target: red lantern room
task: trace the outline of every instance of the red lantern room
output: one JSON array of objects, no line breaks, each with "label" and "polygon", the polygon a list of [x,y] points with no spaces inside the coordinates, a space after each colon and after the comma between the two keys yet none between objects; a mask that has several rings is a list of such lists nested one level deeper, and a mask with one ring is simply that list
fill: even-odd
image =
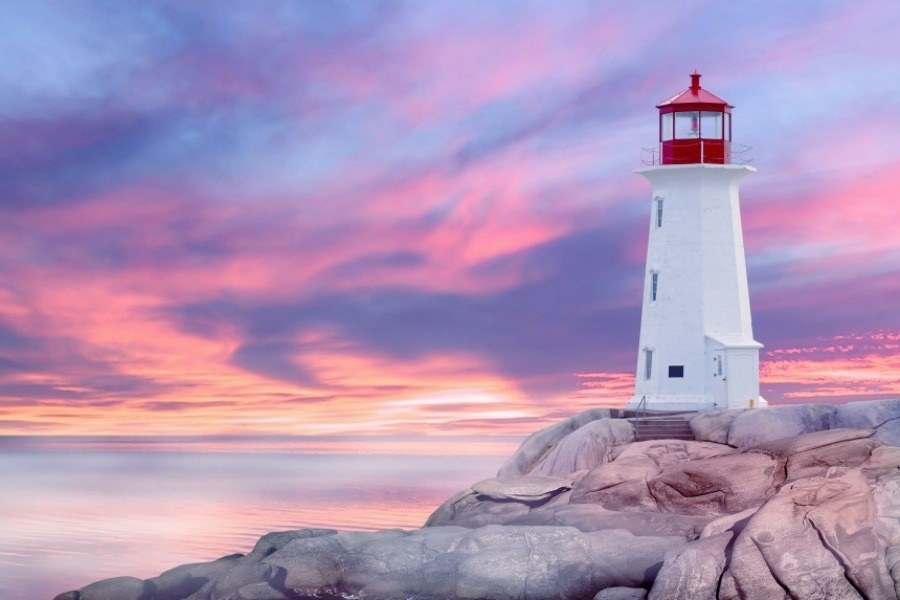
[{"label": "red lantern room", "polygon": [[702,163],[731,164],[731,110],[734,106],[700,87],[701,74],[695,72],[691,77],[691,87],[656,106],[659,110],[659,137],[661,149],[661,164],[697,164]]}]

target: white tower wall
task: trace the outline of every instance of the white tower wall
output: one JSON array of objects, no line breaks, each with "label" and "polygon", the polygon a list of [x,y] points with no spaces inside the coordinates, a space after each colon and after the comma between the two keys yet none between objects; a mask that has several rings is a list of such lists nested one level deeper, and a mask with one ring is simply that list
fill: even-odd
[{"label": "white tower wall", "polygon": [[[653,186],[653,199],[641,324],[635,395],[628,405],[635,408],[645,398],[645,407],[652,410],[698,410],[759,405],[758,352],[762,346],[753,339],[738,192],[739,183],[754,168],[740,165],[690,164],[654,166],[635,171],[647,178]],[[652,293],[655,272],[657,284],[655,300]],[[652,353],[649,377],[647,371],[648,353]],[[661,218],[658,202],[662,200]]]}]

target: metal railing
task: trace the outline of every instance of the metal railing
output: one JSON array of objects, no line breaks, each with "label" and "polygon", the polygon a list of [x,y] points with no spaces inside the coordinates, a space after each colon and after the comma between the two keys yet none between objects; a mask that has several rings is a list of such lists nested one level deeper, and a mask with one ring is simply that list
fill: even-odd
[{"label": "metal railing", "polygon": [[[726,164],[736,164],[743,165],[751,163],[753,159],[751,155],[752,147],[741,144],[732,143],[730,145],[730,150],[725,157]],[[662,165],[662,150],[661,145],[654,147],[642,147],[640,158],[643,164],[649,166]],[[706,140],[699,140],[689,143],[682,142],[679,148],[692,148],[694,143],[700,147],[700,163],[706,164],[705,155],[705,144]],[[717,149],[720,148],[721,141],[716,141]],[[692,163],[670,163],[673,164],[694,164]],[[708,164],[722,164],[720,161]]]},{"label": "metal railing", "polygon": [[646,419],[647,409],[646,405],[647,403],[647,399],[646,395],[644,395],[637,406],[635,410],[635,418],[634,422],[635,438],[640,434],[640,428],[643,423],[642,418],[642,411],[643,413],[643,418]]}]

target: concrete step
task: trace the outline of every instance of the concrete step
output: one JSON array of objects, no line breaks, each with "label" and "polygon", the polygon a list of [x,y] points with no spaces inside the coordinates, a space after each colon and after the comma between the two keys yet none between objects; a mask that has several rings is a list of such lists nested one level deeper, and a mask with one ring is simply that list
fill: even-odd
[{"label": "concrete step", "polygon": [[657,434],[665,434],[663,433],[678,434],[693,435],[692,429],[676,428],[663,428],[643,427],[639,427],[635,429],[636,433]]},{"label": "concrete step", "polygon": [[653,417],[629,419],[635,429],[635,441],[663,440],[667,439],[691,441],[695,440],[689,421],[684,416],[666,415],[660,415]]},{"label": "concrete step", "polygon": [[637,434],[634,439],[635,442],[650,441],[667,440],[671,439],[672,440],[695,441],[694,435],[679,434],[671,435],[649,435]]}]

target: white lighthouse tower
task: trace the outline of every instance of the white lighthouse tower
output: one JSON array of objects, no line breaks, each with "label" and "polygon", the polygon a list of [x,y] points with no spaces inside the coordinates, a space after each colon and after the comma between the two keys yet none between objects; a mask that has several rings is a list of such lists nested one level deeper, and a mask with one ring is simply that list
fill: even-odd
[{"label": "white lighthouse tower", "polygon": [[689,88],[658,105],[660,153],[652,166],[635,171],[648,179],[653,187],[648,249],[634,397],[628,403],[629,408],[645,408],[649,410],[698,410],[766,405],[759,395],[759,344],[753,337],[738,192],[739,182],[755,168],[731,163],[731,105],[700,87],[700,74],[694,73]]}]

